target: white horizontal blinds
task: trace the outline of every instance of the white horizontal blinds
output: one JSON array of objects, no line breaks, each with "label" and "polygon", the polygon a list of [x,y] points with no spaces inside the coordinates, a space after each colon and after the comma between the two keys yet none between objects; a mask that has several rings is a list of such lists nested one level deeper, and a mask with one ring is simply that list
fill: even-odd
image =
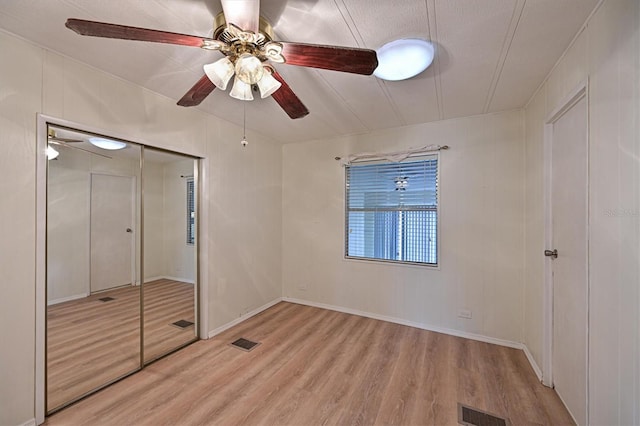
[{"label": "white horizontal blinds", "polygon": [[192,245],[195,241],[195,194],[194,179],[187,179],[186,183],[187,185],[187,206],[186,223],[187,227],[186,231],[187,239],[187,244]]},{"label": "white horizontal blinds", "polygon": [[397,163],[393,162],[370,164],[355,164],[346,167],[347,205],[346,256],[420,263],[437,264],[437,192],[438,188],[437,175],[438,161],[437,156],[432,155]]}]

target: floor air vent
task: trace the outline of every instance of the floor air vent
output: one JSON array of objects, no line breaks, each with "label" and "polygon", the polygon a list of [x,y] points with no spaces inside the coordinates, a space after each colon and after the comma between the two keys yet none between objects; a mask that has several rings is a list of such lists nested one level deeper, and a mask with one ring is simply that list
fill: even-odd
[{"label": "floor air vent", "polygon": [[508,420],[471,407],[466,406],[459,403],[458,406],[458,422],[463,425],[468,426],[509,426]]},{"label": "floor air vent", "polygon": [[183,329],[189,327],[194,324],[193,322],[185,320],[180,320],[170,324]]},{"label": "floor air vent", "polygon": [[235,341],[231,343],[231,345],[237,348],[248,352],[255,348],[256,346],[260,344],[261,343],[251,341],[247,339],[243,338],[240,338]]},{"label": "floor air vent", "polygon": [[104,297],[97,299],[102,302],[107,302],[115,300],[114,298],[110,297]]}]

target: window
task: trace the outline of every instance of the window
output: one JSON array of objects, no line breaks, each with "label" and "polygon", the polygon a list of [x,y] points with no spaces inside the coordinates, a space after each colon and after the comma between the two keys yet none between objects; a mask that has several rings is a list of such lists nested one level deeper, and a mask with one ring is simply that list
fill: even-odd
[{"label": "window", "polygon": [[186,217],[187,221],[186,223],[187,227],[186,232],[188,245],[193,245],[195,241],[195,202],[194,179],[187,179],[186,183],[187,187],[186,190],[187,198],[187,213]]},{"label": "window", "polygon": [[383,163],[355,164],[346,167],[346,223],[345,254],[347,258],[359,258],[422,264],[434,266],[438,264],[437,240],[438,234],[438,155],[433,155],[396,163]]}]

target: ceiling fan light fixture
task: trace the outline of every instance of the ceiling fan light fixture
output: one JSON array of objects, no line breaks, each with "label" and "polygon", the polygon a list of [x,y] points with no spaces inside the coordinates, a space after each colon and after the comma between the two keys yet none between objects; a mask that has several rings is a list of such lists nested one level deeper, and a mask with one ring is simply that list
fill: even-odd
[{"label": "ceiling fan light fixture", "polygon": [[48,145],[46,151],[47,158],[48,160],[52,160],[58,157],[59,156],[59,152],[50,145]]},{"label": "ceiling fan light fixture", "polygon": [[227,85],[234,73],[234,65],[226,56],[213,63],[204,65],[203,70],[212,83],[221,90],[226,90]]},{"label": "ceiling fan light fixture", "polygon": [[240,80],[249,85],[258,83],[262,78],[264,74],[264,69],[260,60],[256,57],[248,53],[243,53],[237,58],[235,67],[236,81],[239,77]]},{"label": "ceiling fan light fixture", "polygon": [[257,85],[259,89],[261,94],[261,98],[265,98],[272,95],[275,92],[283,85],[272,76],[271,72],[265,69],[263,77],[258,81]]},{"label": "ceiling fan light fixture", "polygon": [[107,150],[119,150],[124,148],[128,145],[125,142],[108,139],[97,137],[89,137],[89,142],[93,145],[99,148]]},{"label": "ceiling fan light fixture", "polygon": [[233,87],[229,94],[233,98],[241,100],[249,101],[254,99],[253,97],[251,84],[248,84],[243,81],[236,75],[234,79]]},{"label": "ceiling fan light fixture", "polygon": [[419,74],[429,67],[433,61],[435,53],[435,49],[432,43],[428,41],[420,39],[400,39],[389,42],[377,50],[377,55],[379,64],[374,73],[375,76],[383,80],[396,81],[408,79],[413,77]]}]

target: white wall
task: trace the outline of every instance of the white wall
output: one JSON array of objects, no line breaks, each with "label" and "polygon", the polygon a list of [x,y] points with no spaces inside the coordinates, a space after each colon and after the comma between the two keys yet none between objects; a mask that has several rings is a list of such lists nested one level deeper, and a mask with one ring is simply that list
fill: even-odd
[{"label": "white wall", "polygon": [[282,295],[281,224],[282,217],[281,166],[281,149],[276,150],[248,134],[249,146],[243,149],[239,142],[241,135],[230,132],[228,128],[221,127],[216,138],[221,142],[216,144],[211,154],[212,162],[210,213],[216,220],[210,220],[209,235],[201,236],[201,240],[209,238],[222,243],[213,245],[210,254],[210,266],[217,276],[211,278],[210,313],[214,320],[209,323],[221,326],[261,306],[266,302]]},{"label": "white wall", "polygon": [[[520,110],[385,130],[364,135],[283,145],[283,288],[284,296],[366,312],[435,327],[520,342],[522,330],[523,266],[524,169],[523,116]],[[442,152],[440,158],[440,269],[344,259],[344,169],[333,157],[368,151],[393,151],[428,144],[450,145],[451,149]],[[457,318],[458,309],[470,309],[473,315],[471,320]]]},{"label": "white wall", "polygon": [[143,176],[144,182],[144,270],[145,280],[158,277],[166,276],[164,241],[164,217],[163,213],[164,209],[164,171],[163,164],[149,161],[145,158]]},{"label": "white wall", "polygon": [[614,424],[640,424],[640,136],[640,65],[640,4],[635,0],[607,0],[598,9],[526,109],[526,252],[525,323],[524,340],[539,365],[542,354],[543,230],[543,127],[545,119],[580,82],[588,79],[589,130],[590,158],[589,177],[590,191],[589,262],[590,266],[589,341],[590,423],[595,425]]},{"label": "white wall", "polygon": [[206,157],[209,165],[202,180],[207,189],[201,196],[208,207],[208,215],[204,219],[211,233],[200,238],[209,253],[207,279],[202,285],[209,298],[209,329],[214,329],[249,311],[281,296],[281,244],[280,145],[260,135],[249,132],[250,147],[242,148],[239,143],[242,131],[236,126],[196,110],[176,106],[175,101],[158,95],[84,65],[0,32],[0,144],[3,148],[0,164],[0,269],[2,273],[0,305],[3,321],[0,327],[0,425],[22,424],[34,417],[35,266],[36,116],[38,112],[123,135],[164,148]]}]

